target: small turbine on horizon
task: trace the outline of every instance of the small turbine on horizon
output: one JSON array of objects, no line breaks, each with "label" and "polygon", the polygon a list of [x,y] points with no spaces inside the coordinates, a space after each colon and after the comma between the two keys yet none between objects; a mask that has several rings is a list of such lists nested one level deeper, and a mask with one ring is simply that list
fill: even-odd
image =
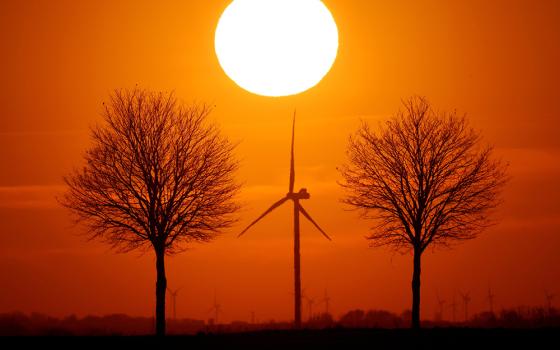
[{"label": "small turbine on horizon", "polygon": [[315,298],[310,297],[306,295],[303,295],[303,296],[307,301],[309,317],[308,315],[308,321],[311,321],[313,317],[313,306],[315,302]]},{"label": "small turbine on horizon", "polygon": [[328,315],[329,313],[329,307],[331,298],[330,297],[328,294],[327,289],[325,289],[324,297],[321,299],[321,303],[324,303],[325,305],[325,314]]},{"label": "small turbine on horizon", "polygon": [[547,309],[548,313],[551,313],[552,309],[552,305],[553,301],[556,296],[556,294],[549,293],[546,289],[545,292],[545,296],[547,304]]},{"label": "small turbine on horizon", "polygon": [[489,287],[488,292],[487,299],[488,299],[490,311],[491,314],[494,314],[494,305],[495,295]]},{"label": "small turbine on horizon", "polygon": [[445,307],[446,300],[441,299],[439,294],[440,293],[436,292],[437,304],[438,302],[439,310],[439,317],[441,321],[443,321],[444,305]]},{"label": "small turbine on horizon", "polygon": [[455,292],[454,293],[452,299],[452,303],[448,306],[451,307],[452,311],[452,320],[455,324],[456,320],[456,316],[457,306]]},{"label": "small turbine on horizon", "polygon": [[465,316],[465,322],[469,321],[468,320],[468,306],[471,300],[470,293],[471,292],[466,292],[464,293],[460,292],[463,302],[464,306]]},{"label": "small turbine on horizon", "polygon": [[300,243],[300,213],[314,225],[323,235],[326,239],[331,240],[331,239],[312,218],[303,207],[299,201],[309,199],[310,195],[305,188],[301,188],[298,192],[294,192],[295,176],[294,153],[295,123],[295,111],[294,113],[292,132],[291,152],[291,156],[289,180],[289,190],[285,197],[275,203],[241,232],[238,237],[242,236],[250,228],[271,212],[289,200],[293,202],[294,238],[294,296],[295,300],[294,305],[294,324],[295,328],[301,328],[301,301],[302,297],[301,290]]},{"label": "small turbine on horizon", "polygon": [[214,300],[214,302],[211,309],[207,312],[209,313],[214,312],[214,319],[213,321],[215,326],[219,325],[218,324],[218,319],[219,315],[222,311],[221,305],[217,302],[217,298],[215,293]]},{"label": "small turbine on horizon", "polygon": [[177,319],[176,314],[176,304],[178,292],[181,290],[181,287],[177,289],[174,291],[168,287],[167,289],[171,298],[172,307],[173,311],[173,319],[175,320]]}]

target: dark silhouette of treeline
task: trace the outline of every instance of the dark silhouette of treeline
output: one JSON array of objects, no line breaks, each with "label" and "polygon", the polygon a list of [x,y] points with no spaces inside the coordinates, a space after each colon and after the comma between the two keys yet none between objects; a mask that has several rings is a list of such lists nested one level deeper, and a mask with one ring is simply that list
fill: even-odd
[{"label": "dark silhouette of treeline", "polygon": [[[101,336],[112,335],[140,335],[153,334],[155,323],[152,317],[134,317],[123,314],[117,314],[102,316],[87,316],[80,318],[73,316],[62,318],[56,318],[37,313],[27,314],[18,312],[0,314],[0,335],[97,335]],[[520,307],[509,309],[504,309],[496,313],[486,311],[475,314],[468,321],[428,320],[422,320],[425,328],[522,328],[526,329],[537,328],[551,328],[560,327],[560,310],[555,308],[531,307]],[[332,329],[336,328],[351,329],[405,329],[410,327],[411,311],[407,310],[399,314],[383,310],[363,310],[357,309],[346,312],[336,321],[332,315],[325,313],[316,315],[302,324],[306,329]],[[212,320],[206,321],[192,319],[171,319],[167,321],[169,334],[183,335],[207,333],[235,333],[278,330],[289,330],[293,328],[292,322],[279,322],[272,320],[264,322],[252,323],[241,321],[234,321],[230,323],[214,325]]]},{"label": "dark silhouette of treeline", "polygon": [[[549,309],[541,307],[518,307],[510,309],[504,309],[496,313],[487,311],[481,312],[474,315],[466,321],[462,320],[453,322],[449,320],[423,320],[423,325],[428,328],[462,327],[477,328],[527,328],[560,327],[560,311],[554,308]],[[368,311],[358,310],[352,310],[341,316],[336,325],[346,328],[408,328],[410,323],[411,315],[411,311],[407,310],[399,315],[385,310],[372,310]]]},{"label": "dark silhouette of treeline", "polygon": [[[0,314],[0,335],[103,335],[140,335],[153,334],[154,330],[154,319],[149,317],[134,317],[123,314],[115,314],[103,316],[87,316],[80,318],[72,315],[64,318],[56,318],[37,313],[33,313],[29,315],[19,313],[12,313]],[[177,332],[188,334],[193,334],[204,330],[205,325],[204,321],[190,319],[170,320],[170,333]]]}]

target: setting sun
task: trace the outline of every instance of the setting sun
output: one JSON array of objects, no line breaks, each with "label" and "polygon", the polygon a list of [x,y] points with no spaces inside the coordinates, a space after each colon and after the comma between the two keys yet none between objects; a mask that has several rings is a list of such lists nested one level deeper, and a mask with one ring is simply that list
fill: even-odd
[{"label": "setting sun", "polygon": [[284,96],[298,94],[316,85],[328,73],[336,58],[338,47],[338,32],[336,24],[328,8],[320,0],[235,0],[226,9],[219,20],[215,36],[215,49],[220,63],[226,74],[241,87],[253,93],[266,96]]}]

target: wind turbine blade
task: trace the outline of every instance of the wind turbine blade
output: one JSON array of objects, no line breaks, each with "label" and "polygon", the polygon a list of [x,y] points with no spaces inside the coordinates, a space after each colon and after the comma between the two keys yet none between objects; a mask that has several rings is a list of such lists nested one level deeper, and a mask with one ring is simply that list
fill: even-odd
[{"label": "wind turbine blade", "polygon": [[301,213],[318,229],[328,240],[332,241],[332,240],[321,228],[311,217],[306,211],[300,203],[299,208]]},{"label": "wind turbine blade", "polygon": [[275,209],[280,206],[286,201],[289,199],[286,197],[282,198],[282,199],[275,203],[267,210],[260,216],[255,220],[241,232],[238,236],[239,237],[243,235],[248,229],[254,225],[264,217]]},{"label": "wind turbine blade", "polygon": [[295,128],[295,121],[296,113],[294,110],[293,124],[292,131],[291,152],[290,172],[289,187],[289,193],[293,193],[295,181],[295,175],[294,154],[294,148]]}]

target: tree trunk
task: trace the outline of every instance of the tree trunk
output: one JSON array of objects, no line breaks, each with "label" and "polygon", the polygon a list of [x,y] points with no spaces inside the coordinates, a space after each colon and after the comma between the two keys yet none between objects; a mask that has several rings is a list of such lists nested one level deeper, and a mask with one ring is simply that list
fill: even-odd
[{"label": "tree trunk", "polygon": [[418,248],[414,248],[413,266],[412,289],[412,312],[411,327],[414,329],[420,329],[420,290],[421,282],[420,284],[421,266],[421,250]]},{"label": "tree trunk", "polygon": [[294,201],[294,315],[294,327],[297,329],[301,328],[301,287],[300,264],[300,241],[299,218],[299,203],[296,201]]},{"label": "tree trunk", "polygon": [[166,332],[165,305],[165,300],[167,285],[164,260],[165,256],[165,250],[156,248],[156,270],[157,274],[156,289],[156,336],[164,336]]}]

